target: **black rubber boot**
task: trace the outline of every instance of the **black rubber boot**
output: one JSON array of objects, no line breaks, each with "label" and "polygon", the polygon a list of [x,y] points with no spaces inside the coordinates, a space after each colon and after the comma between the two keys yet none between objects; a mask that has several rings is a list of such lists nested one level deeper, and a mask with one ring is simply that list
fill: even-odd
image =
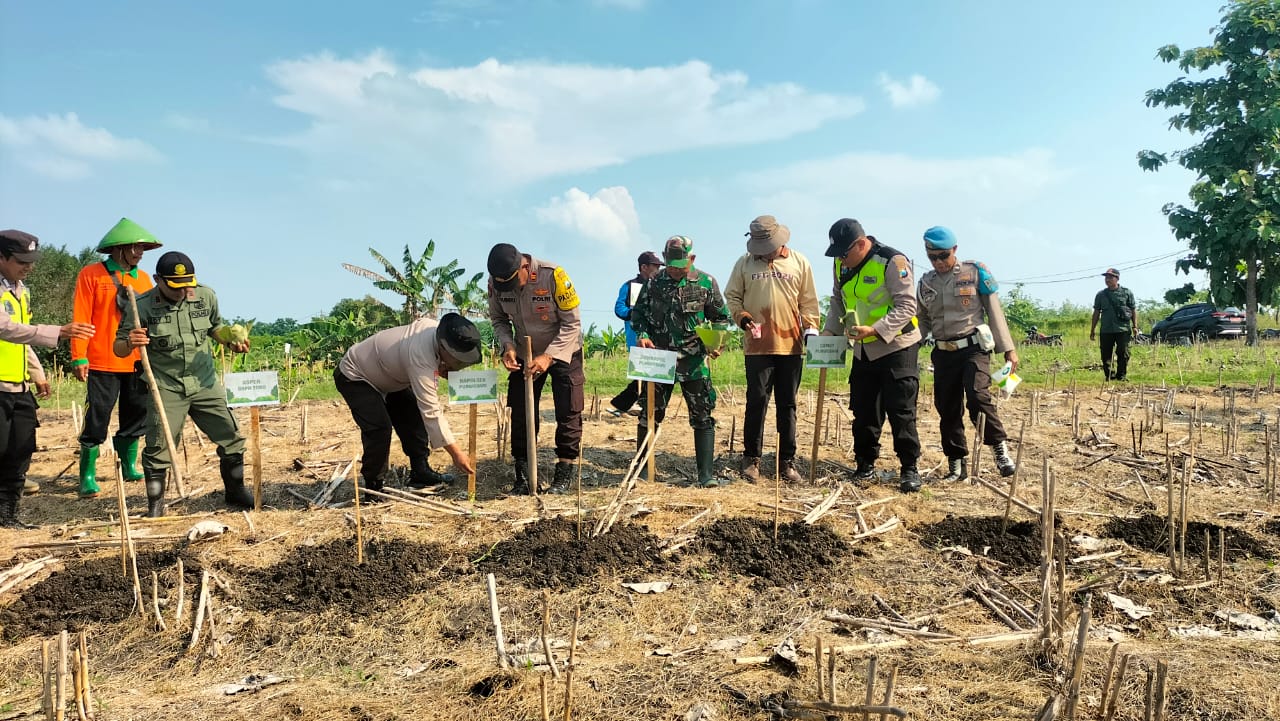
[{"label": "black rubber boot", "polygon": [[244,487],[244,471],[243,454],[229,454],[220,458],[220,471],[224,486],[226,504],[230,507],[237,508],[253,508],[254,504],[253,494]]},{"label": "black rubber boot", "polygon": [[15,529],[31,529],[35,527],[24,523],[19,520],[17,515],[19,499],[18,494],[10,494],[6,492],[3,497],[0,497],[0,528]]},{"label": "black rubber boot", "polygon": [[874,459],[857,459],[857,465],[852,480],[859,482],[863,482],[873,480],[876,476]]},{"label": "black rubber boot", "polygon": [[144,469],[145,488],[148,502],[147,516],[153,518],[164,517],[166,510],[166,505],[164,500],[167,478],[167,469],[156,470],[152,469]]},{"label": "black rubber boot", "polygon": [[513,485],[510,491],[511,495],[529,495],[530,491],[527,461],[526,459],[515,458],[513,467],[515,476]]},{"label": "black rubber boot", "polygon": [[942,480],[948,482],[954,482],[963,480],[968,478],[967,467],[967,457],[959,458],[948,458],[948,473]]},{"label": "black rubber boot", "polygon": [[549,493],[560,495],[568,494],[571,489],[571,485],[573,477],[573,462],[565,460],[559,460],[555,465],[553,481],[549,489]]},{"label": "black rubber boot", "polygon": [[915,492],[919,491],[922,485],[922,480],[915,464],[903,464],[900,474],[900,490],[903,492]]},{"label": "black rubber boot", "polygon": [[992,446],[993,453],[996,465],[1002,477],[1012,476],[1016,470],[1016,465],[1009,455],[1006,441],[1000,441]]},{"label": "black rubber boot", "polygon": [[714,474],[715,434],[715,427],[706,428],[693,429],[696,463],[698,475],[697,485],[702,488],[713,488],[720,485]]},{"label": "black rubber boot", "polygon": [[451,474],[437,472],[431,467],[426,457],[411,461],[411,467],[408,483],[411,488],[423,488],[438,485],[450,485],[454,480]]}]

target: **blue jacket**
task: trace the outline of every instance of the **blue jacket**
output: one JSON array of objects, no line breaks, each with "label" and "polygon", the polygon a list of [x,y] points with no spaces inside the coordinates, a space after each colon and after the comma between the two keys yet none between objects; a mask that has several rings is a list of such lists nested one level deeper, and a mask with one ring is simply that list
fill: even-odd
[{"label": "blue jacket", "polygon": [[634,347],[637,343],[637,337],[630,323],[632,310],[630,304],[630,289],[631,283],[636,282],[644,283],[645,279],[639,275],[621,285],[615,304],[615,315],[624,321],[624,328],[628,347]]}]

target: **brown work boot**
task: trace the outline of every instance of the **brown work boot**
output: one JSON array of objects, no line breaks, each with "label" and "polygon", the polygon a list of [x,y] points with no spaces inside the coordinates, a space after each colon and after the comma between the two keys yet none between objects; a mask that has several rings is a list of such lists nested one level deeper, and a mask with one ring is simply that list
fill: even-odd
[{"label": "brown work boot", "polygon": [[794,459],[782,461],[780,472],[783,481],[790,483],[801,483],[805,480],[801,473],[796,469]]},{"label": "brown work boot", "polygon": [[740,471],[744,477],[746,481],[753,484],[759,482],[761,477],[759,469],[760,457],[752,457],[744,455],[741,461]]}]

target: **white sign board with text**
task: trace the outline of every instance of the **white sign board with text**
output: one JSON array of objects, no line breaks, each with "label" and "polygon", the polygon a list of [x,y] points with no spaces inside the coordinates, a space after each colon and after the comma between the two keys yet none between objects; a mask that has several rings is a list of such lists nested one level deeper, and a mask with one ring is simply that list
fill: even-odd
[{"label": "white sign board with text", "polygon": [[456,371],[448,373],[448,402],[452,405],[464,405],[497,402],[498,398],[497,375],[497,369],[487,370]]},{"label": "white sign board with text", "polygon": [[261,371],[257,372],[225,373],[223,380],[226,391],[228,407],[241,407],[271,405],[280,405],[279,379],[277,371]]},{"label": "white sign board with text", "polygon": [[846,368],[846,354],[848,347],[848,339],[842,336],[809,336],[806,343],[805,368]]},{"label": "white sign board with text", "polygon": [[666,384],[675,384],[677,353],[673,351],[643,348],[637,346],[629,348],[627,379],[650,381]]}]

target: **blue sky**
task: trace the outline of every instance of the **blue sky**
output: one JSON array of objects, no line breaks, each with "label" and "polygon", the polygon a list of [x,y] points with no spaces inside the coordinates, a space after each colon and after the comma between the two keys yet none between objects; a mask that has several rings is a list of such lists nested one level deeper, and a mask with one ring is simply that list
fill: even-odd
[{"label": "blue sky", "polygon": [[579,287],[586,323],[610,324],[617,287],[633,274],[635,257],[674,233],[691,236],[702,268],[723,279],[744,247],[746,226],[754,216],[771,212],[792,229],[792,245],[810,257],[826,286],[826,229],[846,215],[926,267],[920,236],[929,225],[949,225],[960,238],[961,256],[985,261],[1007,291],[1019,279],[1043,302],[1090,304],[1108,265],[1143,300],[1189,280],[1174,273],[1172,257],[1185,247],[1171,237],[1161,205],[1184,200],[1193,177],[1177,167],[1146,175],[1135,164],[1138,149],[1183,149],[1195,139],[1167,131],[1167,110],[1145,108],[1143,94],[1178,77],[1177,69],[1153,58],[1157,47],[1208,45],[1221,3],[1172,0],[1080,3],[942,2],[567,0],[442,0],[419,2],[0,2],[0,226],[21,228],[73,251],[92,245],[123,215],[194,258],[200,281],[217,289],[226,316],[308,319],[373,288],[341,268],[342,261],[377,268],[368,247],[397,260],[406,244],[417,254],[433,237],[439,259],[459,258],[472,272],[482,271],[489,246],[504,241],[565,266]]}]

